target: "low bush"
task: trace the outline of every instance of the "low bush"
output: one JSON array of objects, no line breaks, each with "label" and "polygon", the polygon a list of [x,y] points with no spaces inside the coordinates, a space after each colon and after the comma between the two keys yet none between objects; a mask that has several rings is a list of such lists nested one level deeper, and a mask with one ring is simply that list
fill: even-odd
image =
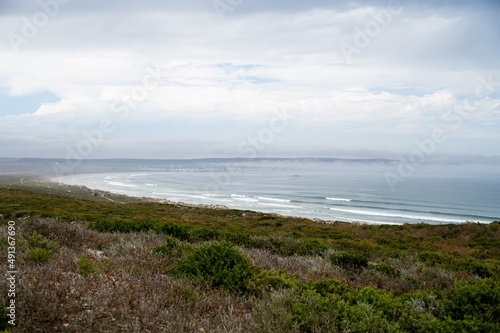
[{"label": "low bush", "polygon": [[292,237],[270,236],[252,236],[245,239],[245,241],[239,244],[248,247],[264,249],[268,250],[274,254],[277,254],[285,256],[298,255],[302,256],[307,255],[321,255],[328,249],[328,245],[323,240],[311,239],[301,239]]},{"label": "low bush", "polygon": [[391,277],[393,277],[397,278],[401,276],[401,273],[399,269],[398,268],[388,264],[384,262],[381,262],[375,265],[371,265],[370,267],[372,267],[376,270],[381,272]]},{"label": "low bush", "polygon": [[493,323],[500,324],[500,282],[495,279],[485,279],[477,281],[469,281],[457,282],[453,288],[447,291],[443,292],[442,296],[443,302],[443,310],[441,317],[448,317],[454,320],[473,320],[477,322]]},{"label": "low bush", "polygon": [[27,234],[23,235],[23,237],[26,241],[31,249],[37,249],[37,248],[41,249],[54,251],[60,248],[60,245],[56,242],[49,241],[35,231],[34,231],[32,235]]},{"label": "low bush", "polygon": [[256,292],[256,293],[260,293],[265,290],[268,291],[290,288],[297,288],[300,284],[293,276],[289,274],[286,268],[281,271],[267,270],[263,270],[256,274],[255,278],[250,283],[250,289]]},{"label": "low bush", "polygon": [[359,270],[368,266],[369,259],[367,255],[363,254],[353,253],[341,253],[337,254],[335,253],[330,255],[329,259],[332,264],[339,266],[346,269],[352,269]]},{"label": "low bush", "polygon": [[49,261],[53,254],[51,250],[48,250],[40,248],[34,248],[36,249],[31,249],[27,251],[26,261],[29,262],[37,264],[41,264],[45,263]]},{"label": "low bush", "polygon": [[155,254],[159,254],[167,256],[172,254],[183,247],[179,242],[178,240],[170,236],[166,236],[166,241],[163,245],[156,246],[151,249],[151,253]]},{"label": "low bush", "polygon": [[232,244],[225,242],[219,243],[210,243],[201,247],[195,248],[187,254],[185,258],[178,260],[174,269],[169,272],[173,273],[202,278],[208,281],[215,287],[222,287],[232,292],[239,293],[244,293],[250,290],[251,284],[255,278],[257,271],[248,258],[241,254]]},{"label": "low bush", "polygon": [[3,332],[7,332],[6,329],[10,327],[11,327],[8,322],[8,316],[7,318],[8,310],[8,309],[4,307],[1,307],[0,310],[0,333]]},{"label": "low bush", "polygon": [[221,235],[221,232],[214,227],[201,227],[203,228],[194,229],[191,234],[191,240],[196,241],[203,241],[216,240],[220,239]]},{"label": "low bush", "polygon": [[83,254],[80,259],[79,262],[79,274],[87,278],[92,277],[96,270],[95,264],[91,261],[90,261],[86,255],[87,254]]},{"label": "low bush", "polygon": [[190,228],[186,226],[175,223],[174,222],[148,219],[140,219],[136,220],[128,219],[102,218],[101,219],[88,222],[88,226],[93,229],[100,232],[119,232],[124,233],[153,231],[165,234],[183,240],[190,240]]},{"label": "low bush", "polygon": [[162,232],[163,233],[184,241],[190,240],[191,237],[190,232],[190,228],[186,226],[178,224],[171,222],[164,222],[156,227],[156,231]]},{"label": "low bush", "polygon": [[420,253],[417,258],[420,261],[424,263],[429,266],[437,266],[446,269],[456,271],[466,271],[476,275],[482,278],[490,277],[494,275],[488,266],[470,258],[457,258],[449,254],[442,253],[430,252],[425,251]]}]

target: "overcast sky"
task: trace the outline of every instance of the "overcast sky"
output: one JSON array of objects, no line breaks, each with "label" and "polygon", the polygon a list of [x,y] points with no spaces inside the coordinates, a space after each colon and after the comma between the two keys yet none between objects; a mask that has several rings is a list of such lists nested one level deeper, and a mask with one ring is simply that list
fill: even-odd
[{"label": "overcast sky", "polygon": [[378,157],[400,157],[418,150],[433,156],[500,156],[500,1],[436,1],[216,0],[149,1],[123,0],[46,0],[36,1],[0,0],[0,157],[9,157],[156,158],[241,157],[267,156]]}]

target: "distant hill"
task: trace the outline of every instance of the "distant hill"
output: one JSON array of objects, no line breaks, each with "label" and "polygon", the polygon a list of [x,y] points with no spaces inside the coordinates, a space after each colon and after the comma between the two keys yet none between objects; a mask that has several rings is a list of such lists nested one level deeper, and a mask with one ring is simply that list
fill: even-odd
[{"label": "distant hill", "polygon": [[395,163],[395,160],[378,158],[360,159],[326,158],[299,157],[299,158],[214,158],[188,159],[89,159],[75,160],[40,158],[21,158],[17,159],[9,158],[0,158],[0,173],[18,173],[55,174],[60,175],[77,173],[100,172],[156,171],[172,171],[188,169],[205,170],[211,170],[224,169],[230,166],[237,166],[243,168],[254,168],[269,164],[275,165],[279,163],[285,164],[330,163],[352,163],[368,165],[371,164],[386,164]]}]

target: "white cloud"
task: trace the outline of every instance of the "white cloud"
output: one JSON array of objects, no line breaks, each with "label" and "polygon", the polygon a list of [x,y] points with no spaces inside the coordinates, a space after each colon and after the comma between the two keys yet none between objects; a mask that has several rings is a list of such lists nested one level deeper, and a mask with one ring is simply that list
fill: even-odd
[{"label": "white cloud", "polygon": [[[142,124],[133,137],[149,136],[150,128],[175,117],[194,122],[201,120],[215,122],[237,121],[245,134],[257,124],[265,124],[275,109],[283,109],[294,114],[302,133],[313,133],[316,127],[342,128],[352,147],[361,149],[373,145],[353,138],[361,131],[395,134],[423,133],[441,122],[452,106],[466,98],[473,99],[480,78],[493,74],[494,80],[500,81],[500,68],[491,64],[500,46],[498,31],[487,10],[456,7],[430,7],[405,4],[402,14],[393,14],[389,21],[353,59],[353,65],[347,64],[339,46],[342,42],[352,43],[358,27],[361,31],[382,11],[388,11],[384,5],[363,5],[347,8],[318,2],[300,10],[266,9],[266,4],[238,6],[221,21],[211,6],[200,5],[196,9],[156,3],[142,7],[126,1],[117,13],[91,4],[86,10],[77,2],[61,7],[58,14],[16,53],[6,38],[0,41],[0,87],[7,88],[12,96],[24,96],[37,91],[49,91],[61,98],[60,102],[44,104],[32,115],[0,117],[3,136],[13,140],[43,135],[47,138],[79,137],[84,128],[91,128],[104,117],[111,117],[124,128],[138,121]],[[461,133],[465,136],[494,137],[500,126],[499,111],[500,94],[496,90],[488,96],[482,96]],[[132,108],[127,119],[120,119],[111,111],[112,105],[142,86],[150,66],[156,66],[161,73],[155,80],[160,86],[147,92],[147,98]],[[40,8],[33,6],[27,8],[19,7],[2,17],[4,33],[22,31],[22,17],[31,17]],[[327,138],[310,138],[303,139],[309,144],[324,145]],[[195,130],[188,135],[193,140],[203,140],[206,133]],[[117,145],[129,139],[118,130],[113,137]],[[379,150],[390,149],[392,142],[380,142]],[[15,132],[5,131],[18,126]]]}]

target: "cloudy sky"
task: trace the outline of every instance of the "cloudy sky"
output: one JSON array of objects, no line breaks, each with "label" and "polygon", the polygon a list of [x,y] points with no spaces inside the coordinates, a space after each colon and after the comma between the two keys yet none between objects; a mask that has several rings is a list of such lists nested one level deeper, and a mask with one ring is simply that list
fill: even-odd
[{"label": "cloudy sky", "polygon": [[437,1],[237,0],[144,0],[45,0],[35,1],[1,0],[0,8],[0,157],[66,157],[70,155],[85,158],[171,158],[280,156],[365,157],[398,157],[418,150],[438,156],[500,156],[500,1]]}]

